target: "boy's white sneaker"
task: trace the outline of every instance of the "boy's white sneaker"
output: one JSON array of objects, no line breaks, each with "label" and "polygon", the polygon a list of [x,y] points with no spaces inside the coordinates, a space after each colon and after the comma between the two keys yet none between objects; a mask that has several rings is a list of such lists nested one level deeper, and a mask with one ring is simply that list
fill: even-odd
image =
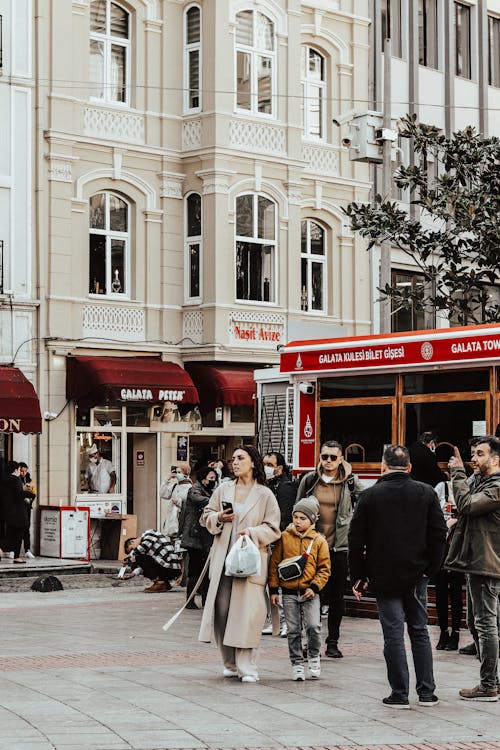
[{"label": "boy's white sneaker", "polygon": [[319,679],[321,673],[320,658],[318,655],[317,657],[309,658],[308,661],[308,667],[310,675],[312,679]]},{"label": "boy's white sneaker", "polygon": [[292,680],[295,681],[305,681],[305,675],[304,666],[302,665],[294,665],[292,668]]}]

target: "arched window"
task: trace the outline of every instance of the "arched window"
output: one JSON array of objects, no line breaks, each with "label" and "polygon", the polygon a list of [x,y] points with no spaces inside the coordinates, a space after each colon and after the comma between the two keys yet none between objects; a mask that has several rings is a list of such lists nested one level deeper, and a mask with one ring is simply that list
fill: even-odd
[{"label": "arched window", "polygon": [[201,196],[196,193],[190,193],[186,199],[186,301],[191,303],[195,301],[201,301],[202,292],[201,287],[202,257],[202,207]]},{"label": "arched window", "polygon": [[301,55],[301,74],[303,98],[303,133],[306,138],[324,139],[325,135],[325,111],[326,93],[325,70],[325,58],[314,49],[308,46],[302,46]]},{"label": "arched window", "polygon": [[112,193],[102,192],[90,197],[89,212],[89,291],[92,294],[127,297],[130,293],[129,272],[129,245],[130,241],[129,228],[130,207],[124,200]]},{"label": "arched window", "polygon": [[270,302],[274,303],[276,299],[276,275],[275,271],[276,257],[276,204],[265,196],[256,194],[247,194],[236,197],[236,299],[242,301]]},{"label": "arched window", "polygon": [[326,312],[326,232],[318,223],[309,219],[301,221],[301,310],[305,312]]},{"label": "arched window", "polygon": [[188,8],[185,13],[184,34],[184,108],[186,112],[201,111],[201,9],[195,5]]},{"label": "arched window", "polygon": [[237,109],[263,115],[274,115],[273,93],[275,74],[275,34],[274,25],[271,20],[261,13],[253,10],[243,10],[236,15],[236,105]]},{"label": "arched window", "polygon": [[91,97],[112,103],[128,104],[128,84],[130,61],[130,14],[118,4],[109,0],[92,0],[90,4],[90,71]]}]

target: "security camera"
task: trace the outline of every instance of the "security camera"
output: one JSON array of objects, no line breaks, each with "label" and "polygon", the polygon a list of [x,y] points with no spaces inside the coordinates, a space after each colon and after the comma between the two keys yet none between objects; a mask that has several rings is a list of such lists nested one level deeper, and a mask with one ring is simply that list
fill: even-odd
[{"label": "security camera", "polygon": [[307,395],[312,395],[315,390],[315,385],[309,382],[300,382],[299,387],[300,392]]},{"label": "security camera", "polygon": [[334,125],[340,126],[348,122],[353,119],[356,114],[356,110],[352,109],[344,114],[340,114],[335,116],[332,120]]},{"label": "security camera", "polygon": [[57,417],[57,413],[49,411],[45,411],[43,416],[45,421],[51,421]]},{"label": "security camera", "polygon": [[352,138],[350,135],[342,138],[342,145],[345,147],[350,147],[352,144]]}]

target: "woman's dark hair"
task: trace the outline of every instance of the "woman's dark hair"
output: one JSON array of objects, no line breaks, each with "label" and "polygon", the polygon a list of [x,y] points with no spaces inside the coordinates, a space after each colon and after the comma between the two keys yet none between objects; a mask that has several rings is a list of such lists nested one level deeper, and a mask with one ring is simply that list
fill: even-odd
[{"label": "woman's dark hair", "polygon": [[131,538],[126,539],[124,543],[124,550],[127,555],[130,551],[130,543],[134,541],[135,541],[136,537],[129,537]]},{"label": "woman's dark hair", "polygon": [[249,455],[254,464],[253,471],[253,477],[257,483],[267,486],[267,482],[264,469],[263,460],[260,454],[254,446],[247,444],[241,444],[234,450],[243,450]]},{"label": "woman's dark hair", "polygon": [[19,463],[16,461],[9,461],[7,464],[7,474],[11,474],[19,468]]},{"label": "woman's dark hair", "polygon": [[203,466],[198,469],[196,473],[197,477],[197,481],[201,482],[201,481],[206,479],[209,473],[213,473],[217,476],[214,468],[212,468],[208,466]]}]

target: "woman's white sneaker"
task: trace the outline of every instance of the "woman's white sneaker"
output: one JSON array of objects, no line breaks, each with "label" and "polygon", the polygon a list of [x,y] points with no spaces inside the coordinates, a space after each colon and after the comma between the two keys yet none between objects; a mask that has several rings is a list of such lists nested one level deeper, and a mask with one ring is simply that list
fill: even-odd
[{"label": "woman's white sneaker", "polygon": [[237,670],[233,670],[226,668],[223,669],[223,674],[224,678],[237,678],[238,674]]},{"label": "woman's white sneaker", "polygon": [[312,679],[319,679],[321,674],[320,657],[313,657],[308,659],[308,667],[310,675]]},{"label": "woman's white sneaker", "polygon": [[27,552],[26,550],[25,557],[28,559],[35,559],[35,555],[29,550]]},{"label": "woman's white sneaker", "polygon": [[255,683],[259,681],[259,677],[258,676],[250,675],[245,675],[241,678],[241,682],[246,683]]},{"label": "woman's white sneaker", "polygon": [[295,681],[305,681],[305,675],[304,666],[302,665],[294,665],[292,668],[292,680]]}]

